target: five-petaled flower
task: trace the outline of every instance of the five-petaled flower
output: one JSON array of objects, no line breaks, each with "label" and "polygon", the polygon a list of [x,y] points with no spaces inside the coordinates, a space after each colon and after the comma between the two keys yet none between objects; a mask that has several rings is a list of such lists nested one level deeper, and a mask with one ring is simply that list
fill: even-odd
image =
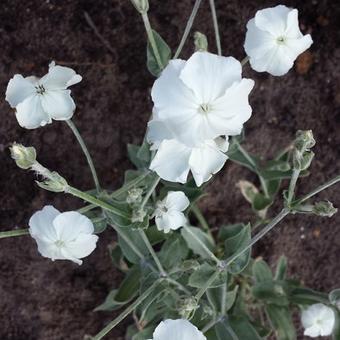
[{"label": "five-petaled flower", "polygon": [[167,319],[169,320],[162,321],[156,328],[153,334],[153,339],[149,340],[175,340],[173,339],[180,340],[207,340],[203,333],[197,329],[197,327],[192,324],[187,320],[183,319],[179,319],[175,320]]},{"label": "five-petaled flower", "polygon": [[188,223],[183,211],[189,206],[190,202],[184,193],[180,191],[170,191],[167,195],[162,201],[158,201],[156,205],[156,209],[154,213],[156,225],[159,230],[167,234],[171,230],[176,230]]},{"label": "five-petaled flower", "polygon": [[335,314],[333,310],[329,307],[321,303],[317,303],[310,306],[302,312],[301,320],[304,328],[305,328],[304,335],[312,337],[327,336],[331,334],[333,330],[335,322]]},{"label": "five-petaled flower", "polygon": [[94,227],[90,219],[78,212],[72,211],[61,213],[52,206],[45,206],[43,209],[33,214],[29,222],[29,230],[30,234],[35,240],[38,246],[38,250],[42,256],[55,260],[70,260],[80,265],[83,263],[80,259],[91,254],[96,247],[98,236],[94,235]]},{"label": "five-petaled flower", "polygon": [[278,6],[257,11],[255,17],[248,22],[245,42],[244,46],[252,68],[259,72],[267,72],[275,76],[281,76],[287,73],[292,67],[296,58],[303,52],[309,48],[313,42],[310,34],[303,35],[299,29],[298,14],[297,9],[291,9],[283,5]]},{"label": "five-petaled flower", "polygon": [[9,81],[6,92],[6,99],[12,108],[16,108],[16,117],[20,126],[29,129],[33,129],[51,123],[52,119],[57,120],[67,120],[72,117],[76,106],[70,94],[72,92],[66,88],[79,82],[83,79],[73,69],[66,67],[56,65],[53,61],[49,66],[49,70],[47,74],[40,79],[34,76],[24,77],[21,75],[17,74]]},{"label": "five-petaled flower", "polygon": [[241,75],[242,68],[240,62],[231,57],[224,57],[205,52],[196,52],[186,61],[177,59],[171,61],[154,84],[152,90],[152,99],[154,103],[153,117],[148,126],[148,141],[153,144],[152,148],[158,151],[149,168],[156,171],[161,178],[171,181],[185,183],[190,169],[198,186],[199,186],[222,168],[227,158],[225,154],[228,148],[227,136],[240,134],[244,123],[251,117],[251,108],[248,102],[248,96],[254,85],[254,81],[250,79],[244,79]]}]

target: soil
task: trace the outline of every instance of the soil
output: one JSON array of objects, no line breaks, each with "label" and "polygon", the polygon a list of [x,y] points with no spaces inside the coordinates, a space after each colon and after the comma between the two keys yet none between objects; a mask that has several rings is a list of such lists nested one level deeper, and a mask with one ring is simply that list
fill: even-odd
[{"label": "soil", "polygon": [[[145,35],[141,19],[129,1],[93,0],[2,0],[0,6],[0,90],[4,94],[8,80],[16,73],[43,75],[51,60],[69,65],[83,76],[83,82],[71,88],[78,107],[74,118],[92,154],[103,186],[110,188],[119,188],[125,170],[131,167],[126,155],[126,143],[141,143],[152,106],[148,95],[154,79],[147,71],[145,65]],[[311,169],[311,176],[300,181],[299,192],[304,193],[339,173],[340,160],[340,4],[337,0],[303,1],[280,1],[299,9],[301,28],[304,33],[311,33],[314,41],[309,53],[300,58],[296,67],[283,77],[272,77],[252,71],[249,66],[245,66],[245,75],[256,80],[256,87],[251,96],[253,115],[247,125],[245,146],[249,151],[270,157],[292,140],[297,129],[312,129],[317,140],[316,157]],[[114,317],[114,313],[92,313],[93,308],[101,302],[111,288],[117,286],[121,278],[119,272],[112,267],[106,246],[115,240],[115,233],[108,229],[101,237],[96,251],[80,266],[67,262],[52,262],[39,256],[34,241],[28,237],[1,240],[0,256],[0,340],[80,340],[87,334],[94,334]],[[26,226],[31,213],[50,203],[63,211],[81,207],[81,202],[61,194],[54,194],[38,189],[34,182],[34,174],[19,170],[9,156],[8,147],[13,141],[36,146],[40,162],[62,174],[75,186],[85,190],[91,188],[92,181],[83,156],[66,124],[59,122],[31,131],[20,128],[8,104],[1,98],[0,105],[0,189],[0,231]],[[339,231],[340,213],[331,219],[306,216],[289,217],[256,247],[255,252],[274,265],[281,254],[288,256],[290,273],[302,279],[308,286],[325,291],[338,287],[340,278],[339,252],[340,240]],[[229,161],[208,187],[209,194],[200,204],[210,224],[215,227],[225,224],[249,220],[254,216],[234,184],[241,179],[256,180],[252,174]],[[255,0],[244,1],[230,0],[216,0],[224,54],[244,58],[243,43],[246,23],[258,9],[277,4],[273,1]],[[150,18],[152,24],[174,50],[178,43],[194,1],[151,1]],[[208,2],[204,0],[193,28],[208,35],[211,51],[216,51]],[[332,187],[319,196],[340,206],[339,187]],[[101,35],[108,41],[110,49],[98,39],[84,17],[85,11],[91,17]],[[123,339],[126,323],[110,333],[107,339]],[[188,40],[181,57],[187,58],[193,51],[192,40]],[[272,212],[281,207],[277,203]]]}]

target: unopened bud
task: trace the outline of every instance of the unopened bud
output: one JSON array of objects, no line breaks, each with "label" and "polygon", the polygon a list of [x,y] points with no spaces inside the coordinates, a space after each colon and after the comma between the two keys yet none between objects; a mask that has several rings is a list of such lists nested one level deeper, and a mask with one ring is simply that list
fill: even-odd
[{"label": "unopened bud", "polygon": [[192,297],[188,298],[187,298],[181,301],[179,305],[179,314],[184,318],[190,318],[191,315],[197,310],[199,306],[197,303],[196,299]]},{"label": "unopened bud", "polygon": [[28,169],[32,167],[32,165],[36,163],[36,152],[34,147],[26,147],[21,144],[14,143],[10,148],[11,156],[15,161],[18,167],[22,168],[23,169]]},{"label": "unopened bud", "polygon": [[307,151],[303,153],[297,150],[295,150],[293,154],[293,167],[298,170],[303,171],[309,168],[315,155],[312,151]]},{"label": "unopened bud", "polygon": [[195,31],[194,38],[195,50],[198,51],[207,51],[208,49],[208,44],[207,37],[203,34],[197,31],[196,33]]},{"label": "unopened bud", "polygon": [[306,151],[308,151],[313,147],[314,147],[316,143],[314,138],[313,135],[312,130],[298,130],[296,134],[296,138],[294,144],[295,148],[299,151],[303,153]]},{"label": "unopened bud", "polygon": [[36,181],[37,185],[42,188],[49,191],[56,192],[66,192],[68,187],[68,184],[66,180],[56,172],[49,172],[47,178],[43,181],[42,182]]},{"label": "unopened bud", "polygon": [[149,4],[148,0],[131,0],[132,3],[139,13],[143,14],[147,12],[148,12],[149,8]]},{"label": "unopened bud", "polygon": [[337,214],[337,210],[330,201],[322,201],[315,204],[312,211],[313,213],[319,216],[326,217],[332,217],[336,212]]},{"label": "unopened bud", "polygon": [[132,204],[139,203],[142,201],[142,197],[143,191],[141,188],[134,188],[128,191],[128,195],[126,199],[126,201],[128,204]]},{"label": "unopened bud", "polygon": [[132,223],[141,222],[143,222],[145,217],[147,214],[147,212],[145,210],[141,209],[137,209],[133,211],[131,219]]}]

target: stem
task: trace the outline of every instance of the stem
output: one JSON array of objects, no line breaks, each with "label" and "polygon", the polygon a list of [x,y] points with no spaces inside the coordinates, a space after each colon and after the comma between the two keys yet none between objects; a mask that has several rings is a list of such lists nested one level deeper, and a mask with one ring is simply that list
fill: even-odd
[{"label": "stem", "polygon": [[294,169],[292,175],[289,186],[288,193],[288,205],[289,207],[294,197],[295,189],[297,182],[298,179],[300,174],[300,170]]},{"label": "stem", "polygon": [[151,186],[149,190],[146,194],[141,204],[141,205],[140,209],[143,210],[147,202],[152,194],[156,188],[160,180],[160,178],[161,177],[157,176]]},{"label": "stem", "polygon": [[77,197],[83,200],[93,204],[117,215],[124,218],[130,218],[127,214],[120,210],[101,200],[96,198],[97,197],[92,196],[73,187],[69,186],[66,190],[65,192]]},{"label": "stem", "polygon": [[214,255],[206,245],[202,242],[200,238],[195,235],[187,226],[182,227],[196,240],[196,242],[200,244],[200,245],[204,250],[209,257],[219,266],[221,265],[221,261]]},{"label": "stem", "polygon": [[174,59],[177,59],[180,54],[187,39],[193,24],[194,20],[196,16],[200,5],[202,0],[196,0],[196,1],[192,10],[191,14],[189,18],[184,32],[179,45],[174,56]]},{"label": "stem", "polygon": [[222,292],[221,311],[221,314],[224,315],[225,315],[226,311],[226,303],[227,289],[227,285],[225,282],[222,287],[223,291]]},{"label": "stem", "polygon": [[77,212],[79,212],[81,214],[85,213],[96,208],[97,208],[97,206],[93,204],[89,204],[89,205],[83,207],[77,210]]},{"label": "stem", "polygon": [[290,213],[289,209],[284,208],[281,211],[270,223],[257,234],[252,238],[248,245],[233,255],[228,259],[225,262],[225,266],[229,266],[234,260],[243,254],[248,250],[264,236],[275,226],[286,216]]},{"label": "stem", "polygon": [[191,296],[191,292],[187,289],[181,284],[175,280],[169,277],[166,277],[165,280],[171,284],[175,285],[176,286],[181,290],[186,293],[186,294]]},{"label": "stem", "polygon": [[202,331],[203,335],[205,333],[213,327],[216,325],[214,324],[216,324],[222,320],[222,317],[220,317],[216,319],[212,319],[207,325],[203,327]]},{"label": "stem", "polygon": [[160,280],[158,280],[153,284],[141,295],[129,306],[116,318],[112,321],[96,335],[91,339],[95,340],[99,340],[103,338],[105,336],[132,312],[137,307],[154,291],[155,287],[159,284]]},{"label": "stem", "polygon": [[241,64],[242,68],[246,63],[247,65],[247,63],[249,60],[249,56],[246,56],[243,60],[242,58]]},{"label": "stem", "polygon": [[220,274],[220,270],[216,270],[214,273],[205,284],[205,285],[201,287],[201,288],[195,296],[196,301],[198,302],[205,293],[206,291],[215,280],[218,276]]},{"label": "stem", "polygon": [[67,125],[69,126],[75,136],[77,140],[80,145],[83,152],[86,157],[88,164],[90,168],[97,192],[98,194],[100,191],[100,186],[96,171],[94,166],[93,161],[88,150],[84,141],[79,132],[79,131],[75,125],[72,120],[66,120]]},{"label": "stem", "polygon": [[294,202],[293,201],[294,206],[296,204],[300,204],[304,202],[315,195],[333,185],[339,182],[340,182],[340,176],[336,176],[336,177],[327,182],[311,191],[310,193],[306,195]]},{"label": "stem", "polygon": [[141,14],[146,31],[151,47],[153,51],[158,65],[161,70],[163,70],[164,66],[161,59],[153,33],[150,22],[148,16],[147,12]]},{"label": "stem", "polygon": [[140,236],[141,236],[145,244],[154,260],[160,273],[162,277],[166,277],[167,275],[167,273],[165,271],[152,246],[144,231],[145,230],[139,229]]},{"label": "stem", "polygon": [[219,30],[217,17],[216,12],[215,4],[214,0],[209,0],[210,4],[211,11],[213,22],[215,34],[217,49],[219,57],[220,56],[222,55],[221,44]]},{"label": "stem", "polygon": [[110,198],[117,198],[122,194],[134,187],[136,186],[146,178],[149,174],[149,172],[145,172],[145,173],[132,180],[126,184],[122,187],[113,192],[110,196],[112,197]]},{"label": "stem", "polygon": [[201,211],[197,205],[198,204],[193,203],[191,206],[191,210],[197,219],[203,230],[209,233],[210,235],[210,228],[206,220]]},{"label": "stem", "polygon": [[16,229],[18,230],[13,230],[0,232],[0,239],[5,238],[20,236],[27,235],[29,234],[29,230],[27,229]]}]

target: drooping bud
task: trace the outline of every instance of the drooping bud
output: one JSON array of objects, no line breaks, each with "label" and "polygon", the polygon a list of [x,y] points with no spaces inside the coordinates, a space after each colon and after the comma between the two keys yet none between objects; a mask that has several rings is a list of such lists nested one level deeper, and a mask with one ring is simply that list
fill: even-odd
[{"label": "drooping bud", "polygon": [[203,34],[197,31],[196,33],[195,31],[194,37],[195,51],[207,51],[208,49],[208,42],[207,37]]},{"label": "drooping bud", "polygon": [[[66,180],[56,172],[49,172],[45,180],[40,182],[36,180],[37,185],[42,188],[49,191],[56,192],[66,192],[68,187],[68,184]],[[44,175],[46,176],[46,171]]]},{"label": "drooping bud", "polygon": [[331,217],[336,213],[338,209],[334,207],[332,203],[329,201],[323,201],[316,203],[313,207],[313,208],[312,212],[317,215],[319,216],[326,217]]},{"label": "drooping bud", "polygon": [[36,162],[36,151],[34,147],[26,147],[21,144],[14,143],[10,148],[11,156],[15,161],[18,167],[22,168],[23,169],[28,169],[32,167]]},{"label": "drooping bud", "polygon": [[293,165],[294,169],[301,171],[308,169],[314,157],[314,153],[310,150],[316,143],[311,130],[307,130],[305,131],[299,130],[296,135],[296,138],[294,142],[293,161]]},{"label": "drooping bud", "polygon": [[132,3],[139,13],[144,14],[149,11],[149,4],[148,0],[131,0]]},{"label": "drooping bud", "polygon": [[143,189],[139,188],[134,188],[128,191],[128,195],[126,199],[126,202],[129,204],[133,204],[140,203],[142,200]]}]

